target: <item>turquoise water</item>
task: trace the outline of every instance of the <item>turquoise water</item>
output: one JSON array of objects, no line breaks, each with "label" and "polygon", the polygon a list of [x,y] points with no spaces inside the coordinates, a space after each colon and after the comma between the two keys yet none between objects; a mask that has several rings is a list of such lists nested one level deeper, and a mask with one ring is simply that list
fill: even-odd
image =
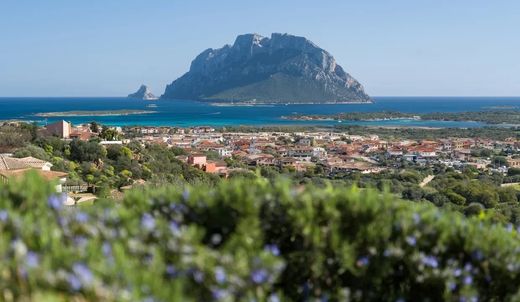
[{"label": "turquoise water", "polygon": [[[331,104],[309,105],[273,105],[246,107],[220,107],[201,102],[181,100],[160,100],[152,102],[123,98],[0,98],[0,120],[14,119],[44,123],[64,119],[75,124],[96,121],[103,124],[120,126],[131,125],[162,126],[176,126],[183,127],[201,125],[213,126],[262,125],[337,125],[338,121],[293,121],[281,119],[281,116],[295,114],[329,114],[358,111],[362,112],[393,111],[421,113],[432,112],[455,112],[484,110],[499,106],[506,106],[511,107],[520,106],[520,97],[375,97],[375,104]],[[393,126],[450,127],[481,127],[486,125],[475,122],[454,122],[432,121],[398,120],[365,122],[343,121],[342,125]],[[34,115],[38,113],[72,111],[117,110],[121,109],[158,111],[157,113],[140,115],[93,117],[54,117],[45,119]],[[147,108],[148,104],[156,104],[158,108]]]}]

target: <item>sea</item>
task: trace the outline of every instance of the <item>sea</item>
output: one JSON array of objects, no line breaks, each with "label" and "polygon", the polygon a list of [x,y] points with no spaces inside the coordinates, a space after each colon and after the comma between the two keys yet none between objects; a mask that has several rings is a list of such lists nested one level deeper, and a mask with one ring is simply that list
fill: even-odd
[{"label": "sea", "polygon": [[[53,98],[39,97],[37,98],[0,98],[0,120],[18,120],[37,123],[42,125],[59,120],[64,120],[77,124],[95,121],[104,125],[121,126],[171,126],[176,127],[209,126],[217,127],[232,126],[287,126],[292,125],[313,126],[353,125],[399,127],[457,127],[464,128],[485,127],[484,123],[468,121],[459,122],[451,121],[403,120],[365,121],[300,121],[283,119],[282,116],[289,116],[295,114],[318,114],[322,115],[346,112],[362,112],[395,111],[411,113],[478,111],[505,108],[513,108],[520,109],[520,97],[374,97],[375,103],[369,104],[291,104],[240,106],[217,106],[204,102],[185,100],[164,100],[148,101],[125,98],[103,97],[87,98],[67,97]],[[155,111],[150,114],[112,116],[68,116],[38,117],[38,113],[77,111],[106,111],[109,110],[138,110]]]}]

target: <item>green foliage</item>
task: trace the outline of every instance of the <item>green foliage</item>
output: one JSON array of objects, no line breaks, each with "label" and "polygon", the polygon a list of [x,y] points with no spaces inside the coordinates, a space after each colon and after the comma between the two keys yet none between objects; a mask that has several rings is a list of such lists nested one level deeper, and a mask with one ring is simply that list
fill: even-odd
[{"label": "green foliage", "polygon": [[99,137],[105,140],[112,141],[117,140],[120,138],[120,134],[114,129],[106,127],[103,127],[103,128],[100,134],[99,133]]},{"label": "green foliage", "polygon": [[29,157],[34,157],[43,160],[50,161],[51,159],[49,155],[44,149],[34,145],[29,145],[18,150],[14,153],[14,157],[20,158]]},{"label": "green foliage", "polygon": [[80,162],[86,162],[91,161],[89,162],[97,161],[104,158],[107,153],[106,149],[102,146],[95,142],[86,142],[78,140],[73,140],[70,144],[70,159]]},{"label": "green foliage", "polygon": [[95,301],[142,301],[148,299],[159,301],[303,301],[318,298],[336,301],[386,301],[455,300],[511,301],[519,298],[520,270],[520,235],[514,230],[491,224],[483,212],[472,206],[471,210],[476,217],[468,219],[457,213],[443,211],[429,205],[396,200],[389,194],[366,190],[339,188],[293,187],[283,180],[271,183],[262,178],[224,182],[211,189],[199,186],[182,189],[172,188],[138,191],[127,194],[122,203],[102,201],[90,207],[61,208],[59,196],[52,196],[52,186],[44,184],[32,174],[29,178],[0,187],[0,262],[0,291],[4,300]]}]

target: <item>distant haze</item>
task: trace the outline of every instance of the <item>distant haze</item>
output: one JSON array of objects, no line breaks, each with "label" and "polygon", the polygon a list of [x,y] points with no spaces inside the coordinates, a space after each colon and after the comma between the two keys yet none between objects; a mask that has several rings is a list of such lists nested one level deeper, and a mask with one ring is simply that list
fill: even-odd
[{"label": "distant haze", "polygon": [[397,0],[393,1],[307,0],[276,0],[249,1],[237,0],[201,1],[159,0],[155,1],[133,0],[46,1],[36,0],[0,1],[0,96],[125,96],[137,90],[141,84],[147,84],[156,95],[161,95],[168,84],[188,71],[191,61],[202,51],[208,48],[218,48],[233,42],[237,34],[254,33],[269,35],[274,32],[287,33],[306,37],[332,54],[340,65],[364,85],[367,93],[373,96],[389,95],[454,96],[520,96],[520,1],[444,0],[431,1]]}]

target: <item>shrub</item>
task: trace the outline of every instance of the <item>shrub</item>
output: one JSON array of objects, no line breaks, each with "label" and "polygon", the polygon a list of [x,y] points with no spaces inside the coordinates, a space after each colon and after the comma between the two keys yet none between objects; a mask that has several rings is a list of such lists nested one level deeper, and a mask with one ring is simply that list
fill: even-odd
[{"label": "shrub", "polygon": [[5,300],[38,300],[141,301],[151,299],[158,301],[270,301],[299,301],[320,298],[339,301],[355,301],[438,300],[476,299],[501,301],[519,298],[520,270],[520,238],[515,230],[490,223],[483,212],[476,217],[468,219],[459,214],[440,210],[429,204],[400,201],[388,194],[367,190],[307,186],[294,188],[282,180],[271,183],[262,179],[221,182],[211,189],[202,187],[170,188],[134,191],[126,195],[122,203],[102,201],[91,207],[62,208],[60,196],[52,195],[52,186],[44,184],[33,174],[28,178],[0,188],[0,264],[0,292]]}]

